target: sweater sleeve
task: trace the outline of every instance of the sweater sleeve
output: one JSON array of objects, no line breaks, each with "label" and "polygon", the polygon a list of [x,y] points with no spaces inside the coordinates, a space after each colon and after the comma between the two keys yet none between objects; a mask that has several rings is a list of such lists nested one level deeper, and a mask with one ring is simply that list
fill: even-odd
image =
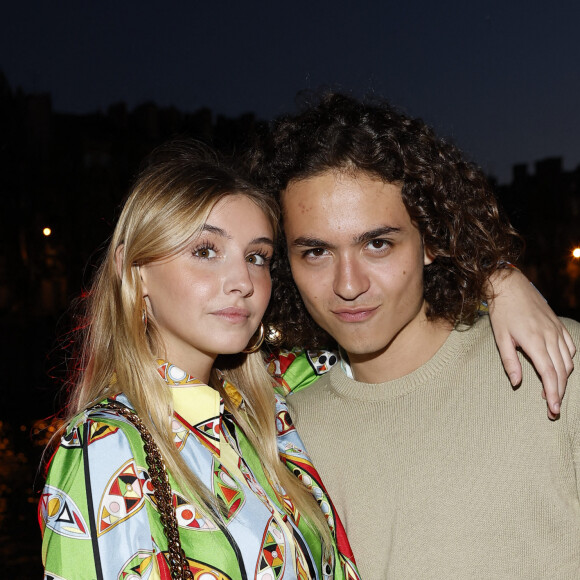
[{"label": "sweater sleeve", "polygon": [[[562,409],[565,414],[565,420],[567,424],[567,429],[570,440],[571,449],[576,477],[576,482],[578,498],[580,498],[580,365],[578,359],[578,354],[577,352],[574,361],[576,367],[573,371],[568,379]],[[580,323],[569,319],[562,319],[577,347],[580,346]]]},{"label": "sweater sleeve", "polygon": [[568,434],[569,435],[574,468],[576,477],[577,497],[580,498],[580,380],[574,380],[579,368],[572,373],[567,386],[567,391],[564,400],[563,409],[565,409]]},{"label": "sweater sleeve", "polygon": [[83,417],[78,423],[70,426],[51,462],[46,483],[42,493],[39,508],[39,521],[43,536],[42,556],[46,576],[81,579],[117,579],[136,569],[147,576],[156,568],[160,553],[153,539],[148,514],[151,504],[149,493],[150,488],[146,464],[135,459],[127,436],[116,422]]}]

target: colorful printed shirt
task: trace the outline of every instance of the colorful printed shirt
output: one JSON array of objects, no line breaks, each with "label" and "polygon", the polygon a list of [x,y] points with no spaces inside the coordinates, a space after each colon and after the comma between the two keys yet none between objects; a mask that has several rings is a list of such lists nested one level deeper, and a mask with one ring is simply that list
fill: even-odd
[{"label": "colorful printed shirt", "polygon": [[[349,546],[344,556],[337,552],[324,556],[319,538],[285,495],[271,485],[254,450],[223,404],[217,391],[170,364],[160,361],[159,372],[171,389],[175,408],[172,424],[175,443],[186,463],[212,493],[226,505],[228,511],[222,522],[206,518],[202,509],[185,498],[170,475],[181,542],[194,577],[201,580],[214,580],[259,578],[263,580],[320,579],[358,578]],[[147,579],[170,578],[166,559],[167,542],[157,510],[140,434],[132,424],[112,410],[89,410],[81,413],[71,422],[52,461],[39,506],[39,519],[43,534],[43,558],[46,579]],[[294,429],[286,429],[281,445],[287,456],[303,470],[299,475],[307,485],[306,473],[313,470]],[[332,530],[334,522],[323,490],[314,481],[310,488],[325,511]],[[277,402],[278,421],[290,426],[284,401],[280,396]],[[129,407],[129,402],[122,394],[113,398]],[[343,566],[333,566],[338,555]]]}]

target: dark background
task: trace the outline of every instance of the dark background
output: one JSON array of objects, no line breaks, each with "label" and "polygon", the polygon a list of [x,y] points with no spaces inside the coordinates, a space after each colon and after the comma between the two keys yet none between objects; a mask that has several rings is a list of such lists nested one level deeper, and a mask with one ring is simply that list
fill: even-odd
[{"label": "dark background", "polygon": [[12,87],[21,86],[27,93],[50,92],[56,112],[82,113],[106,109],[115,102],[124,101],[130,109],[147,101],[189,112],[205,107],[232,118],[249,111],[267,119],[292,109],[295,92],[325,84],[338,85],[360,93],[375,91],[436,126],[441,133],[452,137],[503,184],[511,179],[511,164],[563,155],[565,169],[574,169],[580,160],[580,119],[578,113],[580,90],[580,44],[578,40],[580,6],[576,0],[482,0],[478,2],[413,0],[364,0],[271,2],[263,0],[207,2],[191,0],[169,0],[162,5],[150,0],[101,0],[96,4],[62,0],[56,4],[34,0],[24,3],[4,3],[0,17],[0,66]]},{"label": "dark background", "polygon": [[[580,9],[576,2],[482,2],[472,5],[460,2],[295,2],[289,5],[267,2],[223,2],[210,6],[189,0],[164,3],[103,1],[91,7],[67,1],[56,6],[38,2],[4,7],[0,23],[0,345],[6,363],[0,390],[0,551],[6,577],[33,578],[41,576],[36,505],[43,478],[36,473],[42,447],[51,431],[48,418],[63,402],[57,396],[65,374],[62,348],[70,322],[66,309],[90,277],[139,162],[158,143],[177,134],[192,135],[226,151],[242,150],[259,124],[292,109],[297,91],[329,86],[350,91],[383,95],[411,114],[422,117],[452,139],[485,168],[514,224],[525,236],[528,251],[520,264],[558,313],[580,319],[580,260],[572,259],[571,250],[580,244],[580,44],[577,40]],[[51,227],[51,237],[43,236],[44,227]]]}]

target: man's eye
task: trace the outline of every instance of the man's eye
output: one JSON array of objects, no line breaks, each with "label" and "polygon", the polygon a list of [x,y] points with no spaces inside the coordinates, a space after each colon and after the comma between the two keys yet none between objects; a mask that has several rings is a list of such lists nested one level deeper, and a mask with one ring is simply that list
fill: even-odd
[{"label": "man's eye", "polygon": [[313,248],[304,252],[305,257],[319,257],[325,255],[326,251],[325,248]]},{"label": "man's eye", "polygon": [[386,249],[390,247],[390,243],[386,240],[382,239],[377,239],[370,241],[368,245],[371,249],[382,250]]}]

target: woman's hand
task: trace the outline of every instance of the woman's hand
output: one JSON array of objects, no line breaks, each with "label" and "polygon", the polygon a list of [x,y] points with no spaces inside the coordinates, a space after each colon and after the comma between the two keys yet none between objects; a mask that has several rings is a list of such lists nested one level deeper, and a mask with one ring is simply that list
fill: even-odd
[{"label": "woman's hand", "polygon": [[574,367],[572,358],[576,352],[576,348],[567,330],[540,294],[523,274],[516,269],[497,270],[490,278],[491,294],[492,298],[488,301],[490,320],[505,370],[514,386],[518,385],[522,378],[522,369],[515,350],[519,346],[531,360],[542,381],[544,389],[542,396],[547,400],[549,417],[553,419],[559,414],[561,401],[564,395],[568,377]]}]

